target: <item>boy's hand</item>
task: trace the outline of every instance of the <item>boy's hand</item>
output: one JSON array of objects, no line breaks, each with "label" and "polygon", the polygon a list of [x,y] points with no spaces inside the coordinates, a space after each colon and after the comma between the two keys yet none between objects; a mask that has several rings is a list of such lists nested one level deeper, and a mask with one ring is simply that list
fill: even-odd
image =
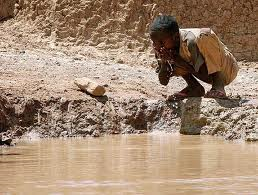
[{"label": "boy's hand", "polygon": [[155,47],[155,51],[158,57],[162,61],[166,64],[166,62],[169,62],[169,64],[173,65],[173,69],[169,71],[171,71],[170,76],[182,76],[190,73],[194,73],[195,72],[193,66],[188,63],[180,56],[176,50],[172,50],[172,49],[169,50],[163,47],[158,50]]},{"label": "boy's hand", "polygon": [[155,49],[155,50],[160,58],[163,60],[168,61],[170,61],[171,64],[172,62],[173,64],[176,53],[176,51],[171,49],[169,50],[163,47],[158,50]]}]

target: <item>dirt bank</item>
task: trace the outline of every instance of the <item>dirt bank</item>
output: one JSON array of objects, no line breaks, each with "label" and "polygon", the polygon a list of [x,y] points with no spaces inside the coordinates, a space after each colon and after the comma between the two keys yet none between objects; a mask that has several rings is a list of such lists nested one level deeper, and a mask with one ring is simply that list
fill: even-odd
[{"label": "dirt bank", "polygon": [[[228,139],[236,139],[257,140],[258,136],[257,131],[258,105],[257,101],[258,95],[258,68],[257,63],[240,63],[241,69],[237,79],[227,88],[232,100],[218,100],[193,98],[188,100],[175,102],[165,102],[165,96],[173,93],[184,87],[184,82],[179,78],[173,78],[167,87],[160,86],[154,68],[134,67],[123,64],[116,64],[103,60],[98,60],[82,56],[71,56],[61,52],[52,52],[44,50],[19,50],[7,49],[0,52],[1,74],[0,88],[2,96],[1,103],[1,129],[2,135],[13,137],[28,136],[48,137],[95,136],[107,134],[128,133],[144,133],[154,131],[179,132],[190,134],[202,134],[221,135]],[[106,97],[94,98],[78,90],[73,82],[75,78],[85,76],[104,85],[107,90]],[[206,91],[210,87],[205,85]]]}]

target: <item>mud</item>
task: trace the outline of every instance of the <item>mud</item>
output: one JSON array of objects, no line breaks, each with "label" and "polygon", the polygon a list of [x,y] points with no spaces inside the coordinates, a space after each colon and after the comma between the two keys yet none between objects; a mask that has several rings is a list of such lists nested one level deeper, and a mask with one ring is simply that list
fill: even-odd
[{"label": "mud", "polygon": [[101,135],[108,134],[133,133],[145,133],[149,131],[158,130],[171,132],[176,130],[176,125],[179,126],[178,116],[178,112],[161,101],[150,102],[146,100],[129,100],[120,102],[113,99],[99,98],[98,100],[94,99],[69,100],[61,98],[53,98],[41,102],[34,99],[27,100],[21,99],[17,102],[10,101],[18,108],[16,114],[11,116],[14,120],[11,127],[13,130],[14,134],[27,134],[29,133],[36,134],[40,137],[59,137],[92,136],[97,137]]},{"label": "mud", "polygon": [[[204,134],[222,136],[228,139],[243,139],[249,141],[258,141],[258,102],[246,101],[238,99],[233,100],[216,100],[210,99],[192,98],[183,101],[167,102],[163,100],[131,99],[122,99],[104,97],[100,98],[85,98],[74,100],[63,98],[52,98],[42,101],[34,99],[14,98],[9,98],[12,112],[8,112],[4,117],[2,115],[1,125],[6,127],[2,131],[3,136],[11,138],[15,138],[24,136],[30,139],[30,136],[43,138],[50,137],[82,137],[91,136],[95,137],[102,136],[106,134],[133,134],[146,133],[156,131],[175,132],[179,132],[183,134]],[[9,101],[5,100],[1,105],[2,107]],[[7,118],[11,119],[8,122]]]}]

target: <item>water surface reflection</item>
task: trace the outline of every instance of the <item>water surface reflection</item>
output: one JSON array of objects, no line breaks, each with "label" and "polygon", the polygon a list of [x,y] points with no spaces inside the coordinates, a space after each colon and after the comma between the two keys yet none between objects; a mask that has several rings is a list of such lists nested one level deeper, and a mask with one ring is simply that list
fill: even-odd
[{"label": "water surface reflection", "polygon": [[258,190],[258,145],[239,142],[228,142],[214,137],[184,136],[156,133],[157,134],[141,135],[109,136],[96,139],[91,138],[87,139],[47,140],[20,143],[16,148],[0,148],[0,193],[27,194],[149,194],[225,194],[229,193],[246,194],[256,194]]}]

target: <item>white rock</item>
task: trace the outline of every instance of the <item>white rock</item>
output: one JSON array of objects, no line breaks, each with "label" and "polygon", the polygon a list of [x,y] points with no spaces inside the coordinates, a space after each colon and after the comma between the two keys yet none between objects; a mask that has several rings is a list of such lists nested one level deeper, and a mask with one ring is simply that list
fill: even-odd
[{"label": "white rock", "polygon": [[94,96],[103,96],[106,91],[104,87],[105,86],[100,85],[94,81],[88,78],[84,77],[80,78],[75,79],[74,83],[83,91],[87,92]]}]

